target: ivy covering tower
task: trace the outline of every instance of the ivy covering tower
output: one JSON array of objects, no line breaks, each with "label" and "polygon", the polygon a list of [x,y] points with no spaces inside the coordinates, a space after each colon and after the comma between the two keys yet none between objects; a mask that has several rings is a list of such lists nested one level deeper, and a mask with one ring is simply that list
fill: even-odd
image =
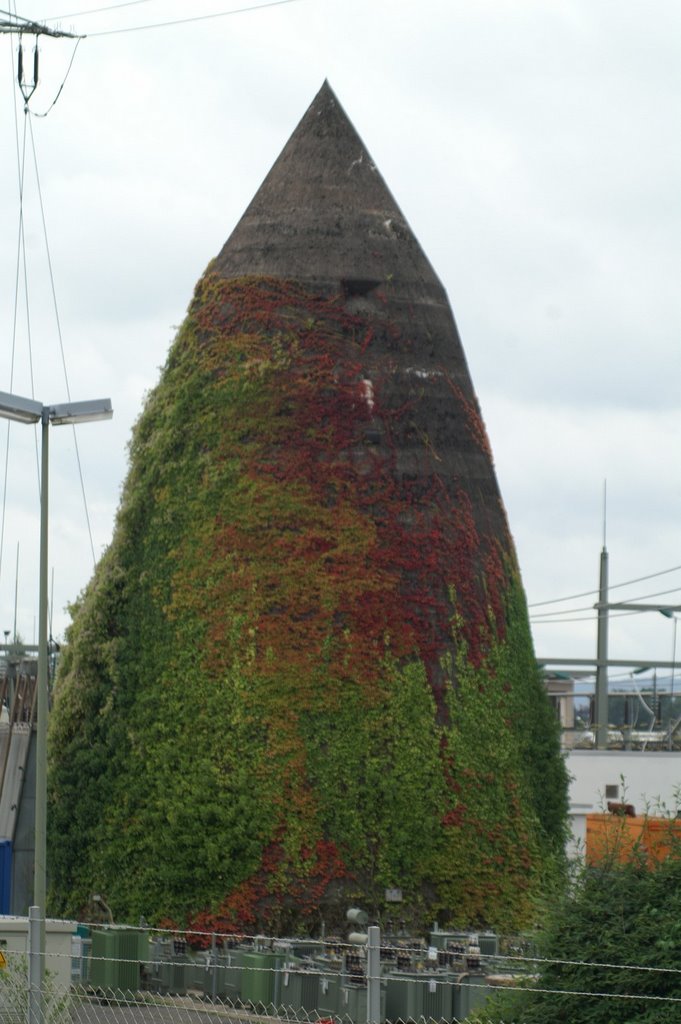
[{"label": "ivy covering tower", "polygon": [[94,890],[104,892],[118,919],[171,918],[179,923],[288,931],[335,923],[351,899],[381,914],[387,888],[401,888],[405,919],[516,927],[528,920],[544,874],[563,847],[567,784],[554,720],[535,665],[523,591],[482,419],[445,291],[330,86],[324,84],[228,241],[198,283],[189,311],[132,435],[129,470],[112,542],[75,609],[59,678],[50,735],[50,869],[54,911],[78,914]]}]

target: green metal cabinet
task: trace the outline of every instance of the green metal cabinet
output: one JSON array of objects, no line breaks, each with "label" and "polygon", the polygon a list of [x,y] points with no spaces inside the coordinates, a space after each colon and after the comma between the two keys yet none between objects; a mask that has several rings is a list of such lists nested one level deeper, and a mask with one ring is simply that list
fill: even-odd
[{"label": "green metal cabinet", "polygon": [[[234,949],[218,955],[216,969],[216,984],[215,989],[216,999],[236,1005],[242,998],[242,979],[243,959],[246,954],[242,950]],[[209,990],[206,995],[212,994]]]},{"label": "green metal cabinet", "polygon": [[454,990],[453,979],[451,975],[439,976],[430,975],[423,978],[421,982],[422,988],[422,1009],[423,1017],[428,1021],[450,1020],[453,1015],[453,1006]]},{"label": "green metal cabinet", "polygon": [[340,993],[341,979],[339,973],[331,971],[325,971],[323,965],[316,965],[319,971],[318,978],[318,984],[317,1011],[320,1018],[329,1018],[340,1014]]},{"label": "green metal cabinet", "polygon": [[442,931],[433,931],[430,933],[429,942],[430,946],[440,950],[445,950],[449,941],[459,937],[461,934],[460,932]]},{"label": "green metal cabinet", "polygon": [[205,952],[200,952],[193,958],[191,963],[187,969],[186,978],[187,988],[204,996],[211,997],[211,986],[213,969],[209,953]]},{"label": "green metal cabinet", "polygon": [[159,974],[162,992],[174,995],[186,995],[187,989],[192,986],[194,971],[194,964],[189,958],[183,955],[174,955],[171,959],[161,964]]},{"label": "green metal cabinet", "polygon": [[140,987],[142,963],[148,958],[148,934],[134,929],[92,930],[88,981],[91,987],[99,989],[126,992],[137,992]]},{"label": "green metal cabinet", "polygon": [[118,973],[118,965],[114,958],[117,949],[115,933],[108,931],[98,931],[92,930],[91,937],[90,964],[88,973],[90,985],[94,988],[109,990],[119,987],[117,983]]},{"label": "green metal cabinet", "polygon": [[288,1011],[293,1011],[293,1015],[298,1015],[301,1010],[308,1013],[316,1011],[318,1007],[319,989],[319,977],[317,973],[310,970],[286,969],[282,973],[278,1005]]},{"label": "green metal cabinet", "polygon": [[147,988],[153,992],[163,992],[161,977],[163,963],[170,955],[171,945],[169,941],[159,938],[155,938],[150,942],[147,967]]},{"label": "green metal cabinet", "polygon": [[386,989],[385,1016],[388,1021],[433,1021],[450,1020],[452,1016],[453,988],[451,976],[442,973],[412,974],[393,972],[386,977]]},{"label": "green metal cabinet", "polygon": [[453,1017],[458,1021],[464,1020],[473,1010],[483,1006],[491,991],[486,982],[486,976],[482,974],[472,974],[468,973],[459,976],[458,983],[453,990]]},{"label": "green metal cabinet", "polygon": [[478,942],[482,957],[493,957],[498,955],[499,951],[499,940],[497,934],[492,932],[482,932],[478,934]]},{"label": "green metal cabinet", "polygon": [[243,953],[242,963],[241,986],[241,998],[244,1003],[256,1008],[267,1007],[278,1004],[280,1000],[281,982],[281,973],[285,960],[285,954],[266,951]]},{"label": "green metal cabinet", "polygon": [[[341,984],[339,992],[339,1002],[337,1015],[344,1019],[349,1018],[356,1024],[364,1024],[367,1019],[367,987],[361,985]],[[381,983],[380,1014],[381,1020],[385,1020],[386,991],[383,983]]]}]

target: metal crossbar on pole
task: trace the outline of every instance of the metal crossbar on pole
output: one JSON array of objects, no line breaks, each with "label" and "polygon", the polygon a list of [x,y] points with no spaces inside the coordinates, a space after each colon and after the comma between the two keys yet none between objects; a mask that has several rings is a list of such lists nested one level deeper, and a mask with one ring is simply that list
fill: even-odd
[{"label": "metal crossbar on pole", "polygon": [[35,36],[44,35],[60,38],[83,38],[73,33],[57,29],[51,28],[39,22],[16,15],[11,15],[9,20],[0,19],[0,34],[22,34]]},{"label": "metal crossbar on pole", "polygon": [[617,659],[607,659],[601,663],[598,658],[544,657],[537,657],[537,663],[540,668],[551,667],[579,667],[596,669],[600,663],[609,667],[626,668],[677,669],[681,668],[681,662],[657,660]]}]

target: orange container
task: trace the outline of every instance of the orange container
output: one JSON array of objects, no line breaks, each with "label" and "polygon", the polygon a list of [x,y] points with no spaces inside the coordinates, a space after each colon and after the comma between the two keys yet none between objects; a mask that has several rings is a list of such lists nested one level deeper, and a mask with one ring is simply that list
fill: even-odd
[{"label": "orange container", "polygon": [[586,863],[592,865],[600,863],[605,859],[613,857],[622,863],[635,855],[645,854],[649,859],[661,860],[668,856],[673,849],[681,852],[681,820],[646,816],[625,816],[611,813],[587,814],[586,823]]}]

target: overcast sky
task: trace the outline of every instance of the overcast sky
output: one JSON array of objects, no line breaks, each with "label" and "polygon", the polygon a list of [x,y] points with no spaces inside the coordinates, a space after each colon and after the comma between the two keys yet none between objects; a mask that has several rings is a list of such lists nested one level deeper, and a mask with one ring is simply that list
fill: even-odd
[{"label": "overcast sky", "polygon": [[[681,4],[674,0],[387,0],[299,0],[187,24],[113,34],[96,34],[227,11],[228,0],[144,0],[85,16],[97,0],[20,0],[16,13],[37,20],[62,15],[60,27],[84,34],[59,100],[46,118],[29,119],[24,193],[25,269],[21,259],[15,324],[19,210],[18,168],[26,121],[13,79],[18,37],[0,37],[0,389],[52,402],[68,397],[46,259],[31,140],[33,132],[71,399],[112,397],[114,421],[81,426],[78,439],[96,557],[109,542],[126,466],[129,434],[205,266],[220,249],[319,87],[328,77],[448,291],[488,430],[530,605],[595,589],[603,534],[603,481],[607,478],[607,531],[611,583],[623,582],[681,566],[680,386],[681,148]],[[11,427],[0,587],[0,629],[13,629],[18,546],[17,630],[29,642],[37,629],[38,490],[34,430]],[[50,434],[50,567],[54,569],[53,634],[60,637],[69,619],[66,611],[94,570],[70,427]],[[594,594],[571,602],[532,608],[532,613],[584,608],[569,622],[533,622],[538,655],[587,658],[595,654]],[[655,612],[612,619],[610,656],[667,660],[672,654],[673,624]],[[50,107],[75,52],[72,39],[41,39],[40,84],[29,105],[36,115]],[[612,592],[612,599],[680,600],[681,569]],[[32,38],[24,37],[25,64],[32,75]],[[7,427],[1,426],[0,445],[4,464]]]}]

